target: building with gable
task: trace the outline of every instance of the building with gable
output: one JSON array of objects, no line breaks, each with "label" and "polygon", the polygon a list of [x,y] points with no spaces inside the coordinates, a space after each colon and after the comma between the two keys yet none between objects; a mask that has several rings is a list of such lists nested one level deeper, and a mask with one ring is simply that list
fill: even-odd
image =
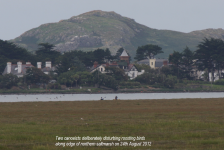
[{"label": "building with gable", "polygon": [[134,64],[129,64],[128,69],[125,69],[125,73],[130,77],[130,81],[131,80],[137,77],[137,76],[142,75],[145,71],[146,70],[141,70],[141,72],[138,72],[138,71]]},{"label": "building with gable", "polygon": [[120,62],[122,62],[122,61],[127,63],[127,67],[130,63],[130,57],[127,53],[126,50],[123,50],[123,51],[120,57]]}]

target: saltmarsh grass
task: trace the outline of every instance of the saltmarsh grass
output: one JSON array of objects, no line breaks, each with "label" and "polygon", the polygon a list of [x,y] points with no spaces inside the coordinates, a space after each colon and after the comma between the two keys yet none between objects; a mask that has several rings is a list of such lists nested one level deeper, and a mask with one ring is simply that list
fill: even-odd
[{"label": "saltmarsh grass", "polygon": [[[108,150],[113,149],[117,150],[136,149],[193,149],[197,150],[212,149],[222,149],[224,145],[224,99],[219,98],[217,99],[196,99],[162,100],[142,100],[120,101],[105,101],[49,102],[31,102],[9,103],[0,103],[0,149],[8,150],[46,150],[61,149],[65,150],[70,149],[82,149],[86,150],[103,149]],[[63,140],[60,141],[56,140],[56,136],[64,137],[85,136],[110,136],[125,137],[130,136],[134,137],[139,136],[144,136],[146,141],[152,142],[152,147],[100,147],[71,147],[54,146],[58,142],[71,142]],[[103,141],[107,143],[112,141]]]}]

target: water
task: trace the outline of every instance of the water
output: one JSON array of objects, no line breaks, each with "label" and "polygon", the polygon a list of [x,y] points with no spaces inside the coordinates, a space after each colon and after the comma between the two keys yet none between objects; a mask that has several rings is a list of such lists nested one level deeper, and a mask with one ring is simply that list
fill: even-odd
[{"label": "water", "polygon": [[31,94],[27,95],[23,94],[17,95],[0,95],[0,102],[24,102],[43,101],[93,101],[98,100],[102,97],[106,100],[113,100],[117,95],[119,100],[129,100],[148,99],[171,99],[190,98],[224,98],[224,92],[209,92],[205,93],[201,92],[202,93],[127,93],[122,93],[116,94],[118,93],[112,94]]}]

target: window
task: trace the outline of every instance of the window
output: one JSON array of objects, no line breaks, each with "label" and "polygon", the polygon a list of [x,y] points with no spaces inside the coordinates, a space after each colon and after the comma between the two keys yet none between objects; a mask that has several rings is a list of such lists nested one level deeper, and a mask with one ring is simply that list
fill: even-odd
[{"label": "window", "polygon": [[151,65],[153,65],[153,62],[151,62]]},{"label": "window", "polygon": [[103,68],[101,68],[101,73],[103,70]]}]

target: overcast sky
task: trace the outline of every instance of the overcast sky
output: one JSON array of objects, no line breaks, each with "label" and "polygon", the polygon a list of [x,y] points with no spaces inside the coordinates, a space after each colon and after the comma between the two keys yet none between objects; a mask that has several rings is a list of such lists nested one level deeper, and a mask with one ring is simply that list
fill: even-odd
[{"label": "overcast sky", "polygon": [[26,31],[39,26],[42,24],[53,22],[57,22],[63,19],[67,19],[73,16],[76,16],[83,13],[94,10],[113,11],[123,16],[131,18],[137,22],[152,28],[172,30],[184,32],[190,32],[196,30],[200,30],[208,28],[224,28],[224,20],[223,16],[224,12],[224,0],[0,0],[0,39],[5,40],[13,39],[19,36]]}]

